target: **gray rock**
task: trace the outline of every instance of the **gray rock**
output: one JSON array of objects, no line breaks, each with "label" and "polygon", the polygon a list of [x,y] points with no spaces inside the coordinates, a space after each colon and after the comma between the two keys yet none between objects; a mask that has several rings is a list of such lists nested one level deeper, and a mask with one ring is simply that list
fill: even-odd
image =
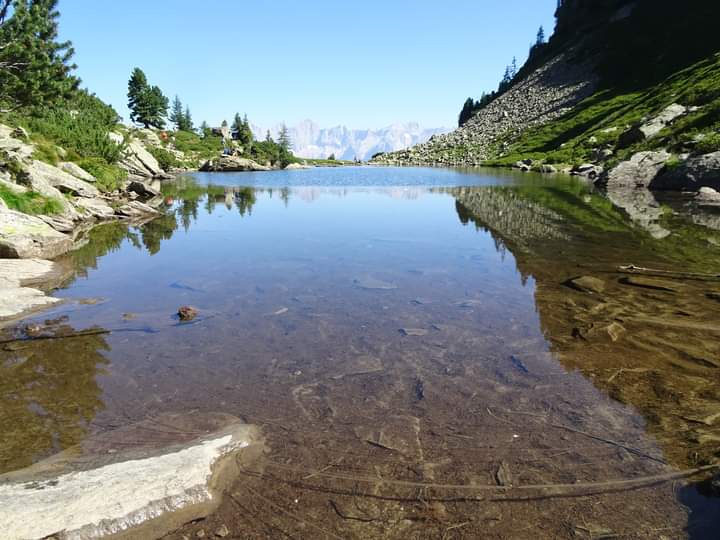
[{"label": "gray rock", "polygon": [[3,287],[0,284],[0,320],[14,319],[27,314],[33,311],[47,307],[62,301],[58,298],[48,296],[42,291],[37,289],[26,287],[17,287],[13,288]]},{"label": "gray rock", "polygon": [[641,125],[639,128],[645,138],[649,139],[655,136],[664,128],[670,125],[678,118],[687,113],[687,108],[676,103],[673,103],[667,107],[658,115]]},{"label": "gray rock", "polygon": [[105,200],[98,198],[79,198],[74,201],[75,207],[82,213],[89,215],[97,219],[112,219],[115,215],[115,211]]},{"label": "gray rock", "polygon": [[695,199],[702,205],[720,205],[720,192],[719,192],[712,188],[706,187],[701,187]]},{"label": "gray rock", "polygon": [[582,164],[573,168],[570,174],[576,176],[580,176],[585,177],[589,179],[594,180],[602,174],[603,170],[602,166],[586,163],[588,164]]},{"label": "gray rock", "polygon": [[548,164],[544,164],[539,167],[540,172],[550,174],[557,173],[557,168],[552,165]]},{"label": "gray rock", "polygon": [[[64,193],[82,197],[96,197],[100,194],[98,189],[89,183],[79,179],[58,168],[43,162],[36,160],[26,166],[26,181],[30,183],[37,192],[49,185]],[[36,188],[37,185],[40,189]]]},{"label": "gray rock", "polygon": [[131,201],[121,206],[116,210],[116,214],[123,217],[134,218],[142,218],[160,215],[160,212],[150,206],[139,201]]},{"label": "gray rock", "polygon": [[250,159],[233,156],[220,156],[220,157],[210,160],[204,163],[200,170],[202,171],[225,172],[261,171],[267,171],[272,170],[271,168],[260,164]]},{"label": "gray rock", "polygon": [[72,240],[68,236],[57,231],[41,219],[11,210],[1,210],[0,215],[0,257],[7,258],[35,258],[52,259],[71,249],[73,245]]},{"label": "gray rock", "polygon": [[[165,173],[157,161],[145,148],[137,139],[130,139],[118,164],[132,175],[143,178],[165,177]],[[112,132],[109,135],[112,140],[118,144],[124,144],[124,137],[118,133]]]},{"label": "gray rock", "polygon": [[697,191],[702,187],[709,187],[720,192],[720,150],[713,153],[690,157],[683,163],[677,167],[665,170],[652,182],[651,189],[660,190]]},{"label": "gray rock", "polygon": [[160,192],[147,184],[139,181],[131,181],[126,190],[131,193],[134,193],[143,198],[151,198],[159,196]]},{"label": "gray rock", "polygon": [[[82,444],[26,468],[0,476],[0,517],[5,539],[45,538],[61,530],[62,538],[98,538],[119,535],[128,538],[158,538],[190,521],[203,518],[217,509],[221,501],[224,482],[235,479],[241,467],[224,465],[237,461],[243,465],[248,464],[263,451],[260,430],[226,414],[195,413],[183,415],[169,415],[86,438]],[[158,422],[171,428],[160,436],[152,437]]]},{"label": "gray rock", "polygon": [[76,164],[72,162],[62,162],[57,166],[65,172],[77,178],[86,182],[95,183],[96,181],[95,177]]},{"label": "gray rock", "polygon": [[625,210],[635,223],[646,230],[655,238],[663,238],[671,233],[658,224],[659,220],[664,212],[655,198],[649,190],[651,184],[665,165],[666,161],[670,158],[670,154],[664,151],[649,151],[637,153],[628,160],[601,176],[599,183],[606,191],[608,198],[617,206]]}]

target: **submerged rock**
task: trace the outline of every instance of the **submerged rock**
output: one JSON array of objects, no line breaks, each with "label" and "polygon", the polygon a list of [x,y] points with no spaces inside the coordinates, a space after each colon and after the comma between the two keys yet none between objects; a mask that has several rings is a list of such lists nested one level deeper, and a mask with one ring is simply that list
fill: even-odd
[{"label": "submerged rock", "polygon": [[588,292],[600,294],[605,290],[605,282],[601,279],[589,276],[581,276],[566,281],[564,284],[572,288],[582,292]]},{"label": "submerged rock", "polygon": [[181,321],[190,321],[194,319],[199,313],[197,309],[191,306],[183,306],[178,309],[177,314]]}]

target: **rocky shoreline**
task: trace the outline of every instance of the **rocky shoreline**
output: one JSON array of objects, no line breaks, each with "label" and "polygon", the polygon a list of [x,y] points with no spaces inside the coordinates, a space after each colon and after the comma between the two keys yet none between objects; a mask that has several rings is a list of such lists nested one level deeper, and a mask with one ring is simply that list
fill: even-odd
[{"label": "rocky shoreline", "polygon": [[158,207],[164,203],[158,188],[160,179],[172,178],[160,166],[155,158],[136,140],[131,140],[125,149],[120,164],[128,173],[128,178],[119,189],[106,194],[96,187],[97,179],[73,162],[63,162],[53,165],[35,158],[35,147],[24,130],[0,125],[0,186],[6,191],[19,196],[35,193],[55,202],[58,210],[51,214],[30,215],[10,208],[0,198],[0,297],[3,301],[0,313],[0,323],[23,316],[29,312],[56,303],[57,299],[46,296],[41,289],[30,286],[44,283],[61,273],[58,264],[50,261],[81,245],[89,228],[104,222],[119,220],[136,223],[153,219],[162,214]]}]

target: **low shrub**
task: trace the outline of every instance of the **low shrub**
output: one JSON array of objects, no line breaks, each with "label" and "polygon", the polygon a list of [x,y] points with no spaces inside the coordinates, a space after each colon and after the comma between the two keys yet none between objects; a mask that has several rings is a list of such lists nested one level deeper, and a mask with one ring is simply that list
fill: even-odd
[{"label": "low shrub", "polygon": [[96,187],[104,192],[111,192],[120,188],[123,182],[127,177],[127,171],[113,164],[109,164],[102,158],[94,157],[96,158],[86,158],[79,161],[79,166],[96,178]]},{"label": "low shrub", "polygon": [[157,160],[161,168],[166,171],[172,168],[177,167],[181,164],[179,162],[174,154],[162,148],[155,146],[151,145],[147,145],[146,148],[149,153]]}]

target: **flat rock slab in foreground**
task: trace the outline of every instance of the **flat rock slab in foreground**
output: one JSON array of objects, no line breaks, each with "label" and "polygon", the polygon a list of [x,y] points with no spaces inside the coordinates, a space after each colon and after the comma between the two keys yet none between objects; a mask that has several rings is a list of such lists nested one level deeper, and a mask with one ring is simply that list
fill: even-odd
[{"label": "flat rock slab in foreground", "polygon": [[[165,415],[88,439],[82,444],[28,468],[0,476],[0,521],[5,540],[38,539],[52,535],[59,539],[92,539],[112,535],[116,538],[157,538],[189,521],[206,516],[217,507],[223,487],[238,476],[238,462],[252,459],[262,448],[259,430],[230,415],[197,413],[177,415]],[[128,449],[128,441],[133,441],[133,447]]]},{"label": "flat rock slab in foreground", "polygon": [[13,319],[37,309],[41,309],[61,301],[60,299],[48,296],[41,290],[29,287],[33,285],[42,284],[46,286],[55,286],[62,282],[72,270],[54,262],[40,259],[0,259],[0,320]]}]

